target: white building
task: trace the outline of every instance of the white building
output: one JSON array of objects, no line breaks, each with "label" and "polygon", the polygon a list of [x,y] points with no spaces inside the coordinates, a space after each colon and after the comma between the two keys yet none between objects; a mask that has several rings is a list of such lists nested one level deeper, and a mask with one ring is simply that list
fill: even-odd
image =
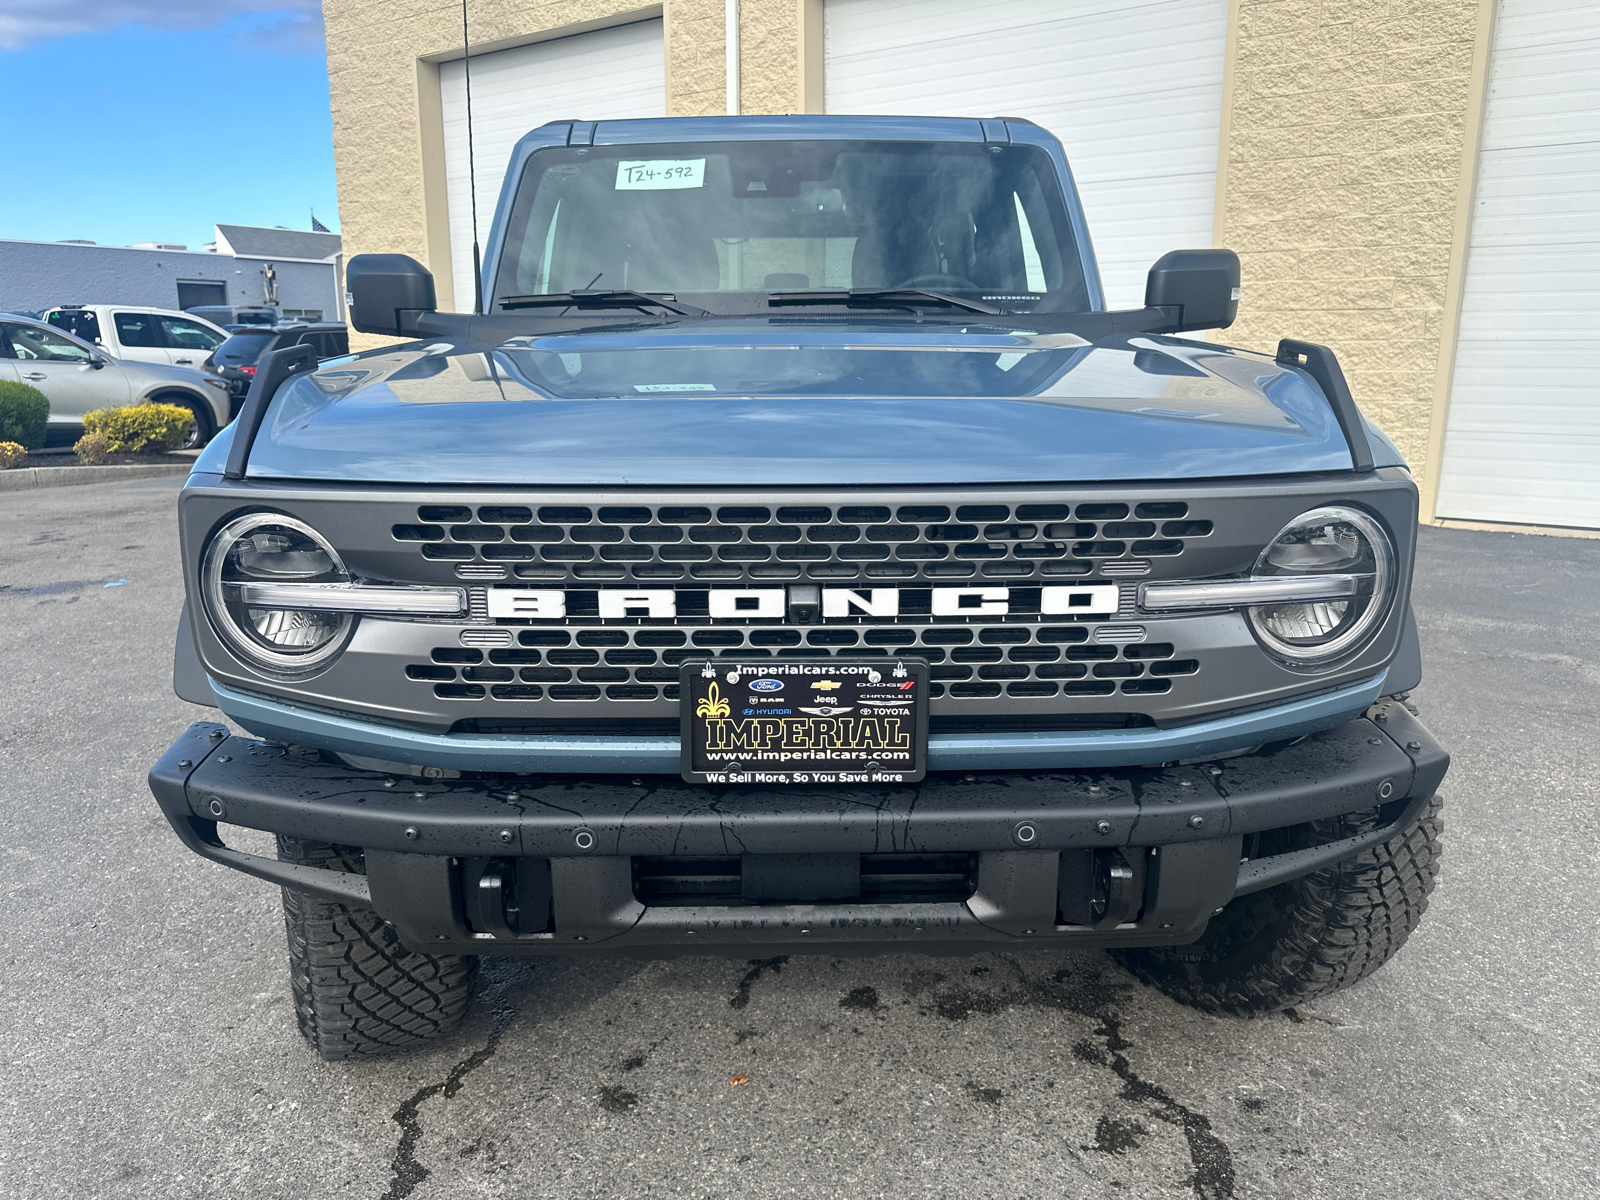
[{"label": "white building", "polygon": [[339,234],[218,224],[214,250],[194,251],[164,243],[144,243],[126,247],[101,246],[85,242],[46,242],[0,240],[0,311],[35,312],[63,304],[113,303],[184,309],[201,305],[276,305],[287,318],[343,320],[341,239]]}]

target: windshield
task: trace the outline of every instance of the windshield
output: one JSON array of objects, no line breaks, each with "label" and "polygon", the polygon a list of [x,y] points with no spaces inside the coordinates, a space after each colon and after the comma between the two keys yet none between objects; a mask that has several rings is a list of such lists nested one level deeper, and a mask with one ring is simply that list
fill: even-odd
[{"label": "windshield", "polygon": [[1071,334],[1006,336],[993,331],[972,331],[971,344],[957,347],[909,343],[903,335],[855,331],[849,344],[745,338],[707,339],[677,345],[618,347],[606,345],[603,338],[579,336],[513,339],[500,347],[515,372],[540,391],[560,399],[637,398],[715,398],[727,396],[920,396],[924,397],[1019,396],[1038,393],[1077,358],[1088,344]]},{"label": "windshield", "polygon": [[254,363],[278,336],[273,331],[264,333],[242,333],[231,336],[218,347],[214,356],[217,361]]},{"label": "windshield", "polygon": [[1087,309],[1086,286],[1057,176],[1048,155],[1035,147],[956,143],[820,141],[755,141],[553,148],[532,154],[516,194],[495,279],[496,306],[507,298],[600,288],[675,293],[760,293],[839,288],[921,288],[1026,311],[1048,297],[1051,310]]}]

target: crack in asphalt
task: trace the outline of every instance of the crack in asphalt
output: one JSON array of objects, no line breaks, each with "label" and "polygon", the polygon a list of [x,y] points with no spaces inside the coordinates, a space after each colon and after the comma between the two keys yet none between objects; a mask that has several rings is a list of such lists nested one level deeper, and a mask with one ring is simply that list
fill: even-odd
[{"label": "crack in asphalt", "polygon": [[392,1180],[379,1200],[405,1200],[432,1172],[417,1159],[415,1153],[422,1136],[419,1110],[424,1101],[442,1093],[445,1099],[451,1099],[459,1092],[467,1076],[495,1055],[499,1041],[518,1012],[513,1006],[496,1007],[494,1020],[485,1045],[452,1068],[444,1080],[422,1087],[396,1110],[391,1118],[401,1128],[401,1136],[391,1162]]},{"label": "crack in asphalt", "polygon": [[1133,1045],[1121,1035],[1121,1018],[1102,1012],[1095,1034],[1104,1041],[1104,1049],[1086,1040],[1076,1044],[1072,1051],[1080,1060],[1110,1068],[1124,1083],[1123,1098],[1151,1105],[1151,1116],[1180,1127],[1185,1137],[1194,1173],[1189,1181],[1198,1200],[1234,1200],[1235,1172],[1230,1148],[1214,1133],[1210,1120],[1177,1100],[1163,1088],[1142,1078],[1133,1071],[1123,1051]]},{"label": "crack in asphalt", "polygon": [[1084,978],[1064,969],[1047,978],[1030,976],[1019,962],[1008,955],[1001,957],[1015,975],[1016,989],[982,991],[958,984],[933,994],[923,1011],[950,1021],[965,1021],[976,1015],[993,1015],[1011,1007],[1029,1005],[1058,1008],[1099,1021],[1094,1035],[1102,1040],[1103,1046],[1086,1039],[1071,1047],[1078,1060],[1110,1069],[1123,1083],[1122,1098],[1144,1104],[1151,1117],[1182,1129],[1194,1172],[1188,1181],[1198,1200],[1234,1200],[1236,1176],[1231,1150],[1214,1131],[1210,1119],[1180,1102],[1165,1089],[1138,1076],[1123,1053],[1133,1045],[1122,1034],[1122,1020],[1110,1010],[1124,989],[1101,978]]},{"label": "crack in asphalt", "polygon": [[729,999],[729,1006],[736,1009],[742,1009],[748,1005],[752,986],[769,968],[775,975],[790,958],[786,954],[766,959],[748,960],[751,969],[741,980],[734,996]]}]

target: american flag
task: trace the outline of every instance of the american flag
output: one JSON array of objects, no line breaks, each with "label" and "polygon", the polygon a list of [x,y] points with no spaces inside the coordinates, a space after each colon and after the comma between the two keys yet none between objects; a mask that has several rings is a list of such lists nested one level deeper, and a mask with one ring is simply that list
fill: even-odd
[{"label": "american flag", "polygon": [[316,218],[313,211],[311,217],[311,230],[315,232],[321,232],[326,233],[331,231]]}]

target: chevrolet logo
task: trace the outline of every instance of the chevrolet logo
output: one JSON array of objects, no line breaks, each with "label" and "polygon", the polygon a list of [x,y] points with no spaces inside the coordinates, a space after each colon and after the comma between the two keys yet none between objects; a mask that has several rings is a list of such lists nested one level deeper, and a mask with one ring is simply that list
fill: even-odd
[{"label": "chevrolet logo", "polygon": [[[709,617],[728,620],[789,618],[805,624],[814,619],[819,602],[821,619],[900,616],[901,588],[848,589],[796,585],[790,588],[694,589],[706,598]],[[1113,584],[1049,585],[1038,588],[1040,616],[1111,616],[1119,608],[1119,587]],[[586,592],[598,598],[598,616],[603,619],[644,618],[674,618],[679,615],[677,589],[608,589]],[[492,618],[559,620],[568,616],[567,592],[560,589],[487,589],[488,615]],[[1011,611],[1012,588],[1005,587],[936,587],[922,590],[931,592],[931,615],[952,617],[1005,615]]]}]

